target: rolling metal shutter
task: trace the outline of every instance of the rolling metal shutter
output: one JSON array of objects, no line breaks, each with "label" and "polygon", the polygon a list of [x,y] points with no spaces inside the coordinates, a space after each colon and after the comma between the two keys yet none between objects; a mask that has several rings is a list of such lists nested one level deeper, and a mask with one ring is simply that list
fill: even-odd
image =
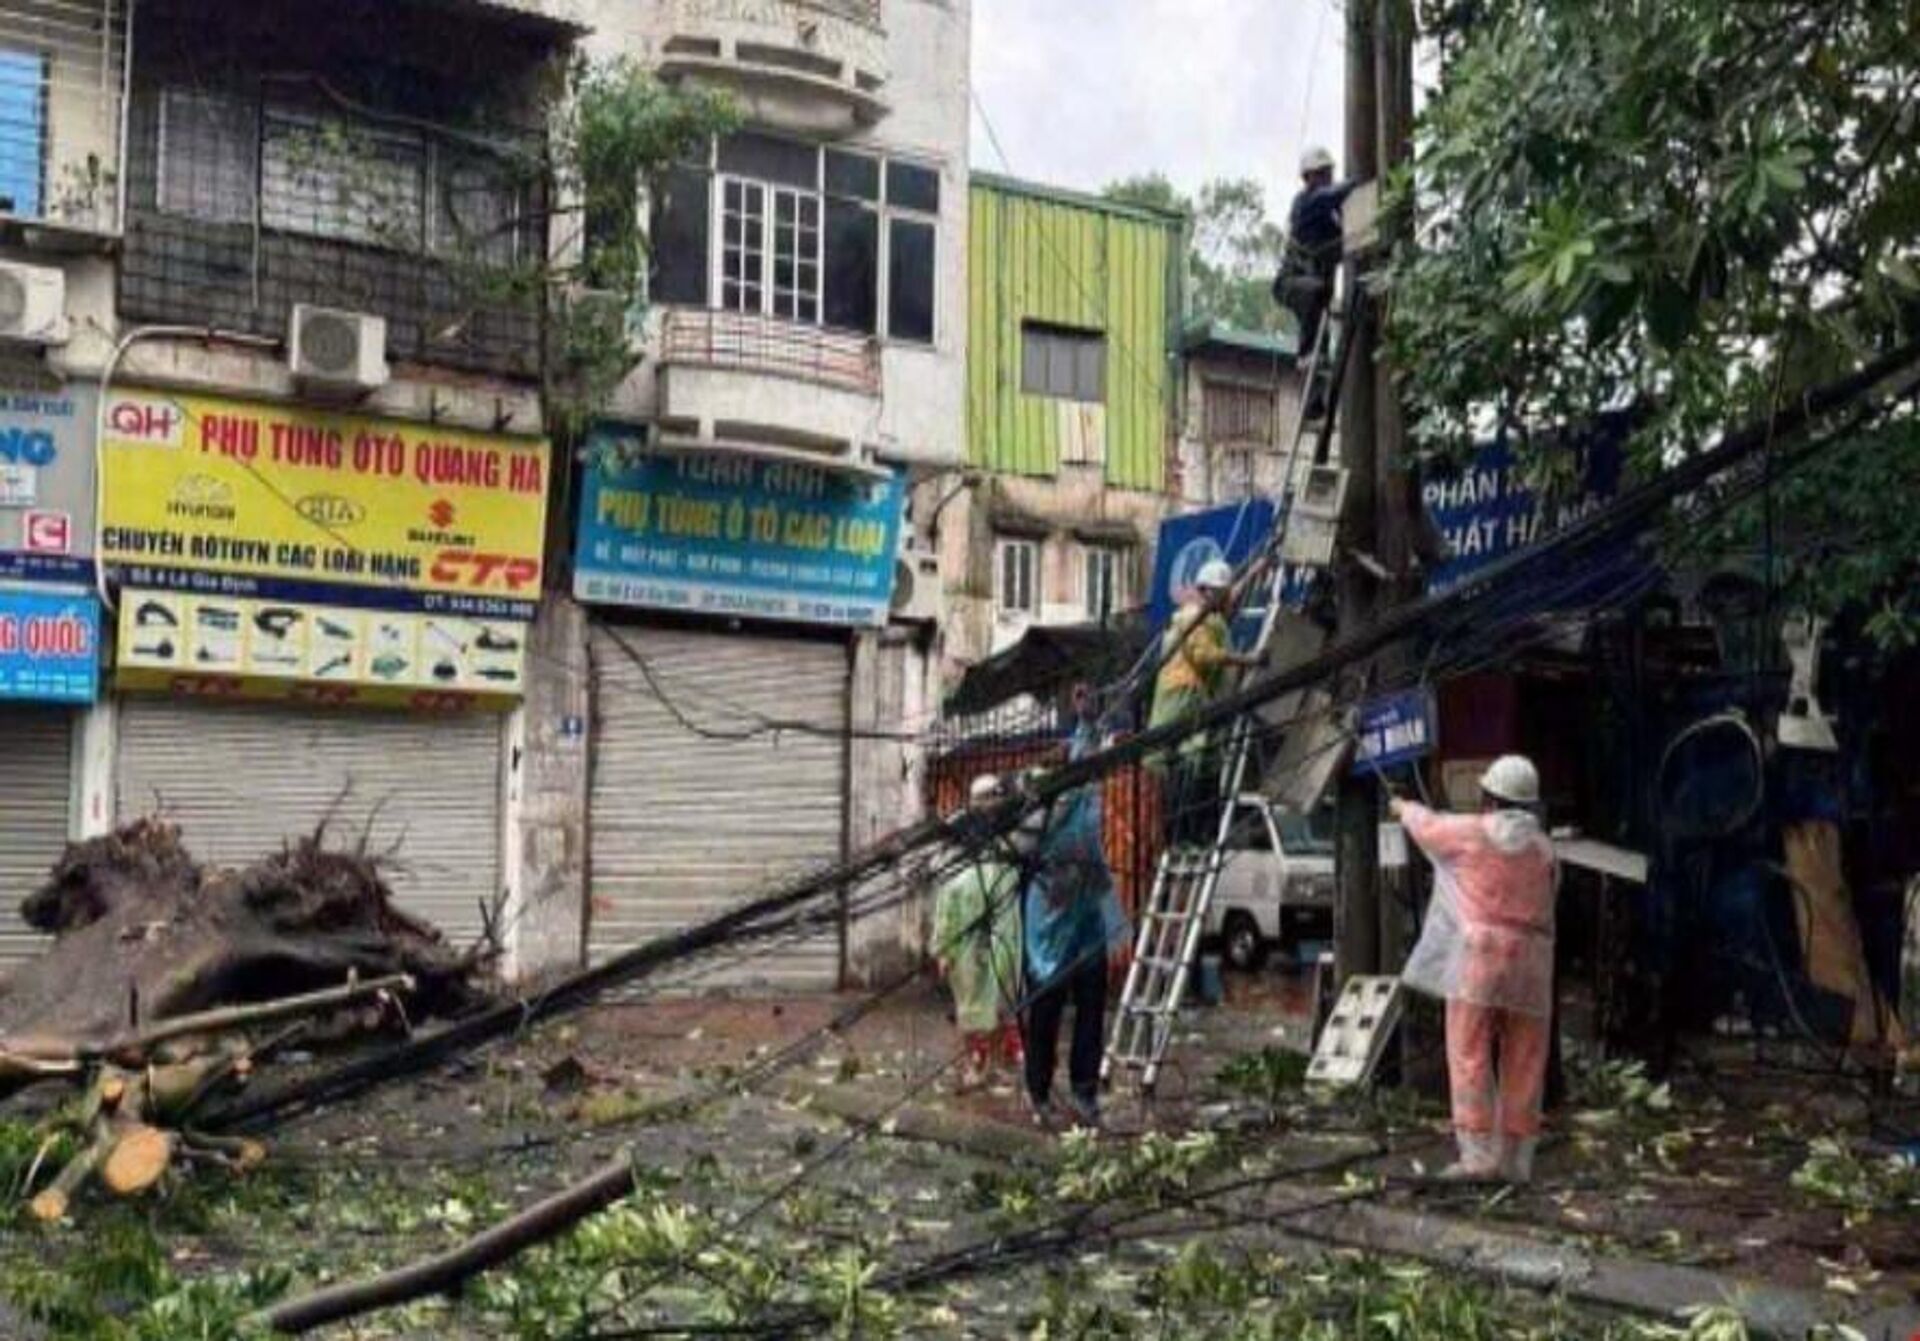
[{"label": "rolling metal shutter", "polygon": [[[619,950],[703,921],[803,871],[840,860],[844,844],[849,660],[846,642],[630,627],[593,630],[592,651],[595,690],[590,822],[591,956],[598,961]],[[832,989],[839,977],[839,928],[831,920],[816,934],[722,949],[670,977],[673,985],[695,988]],[[740,740],[715,736],[752,730],[766,718],[822,726],[825,732],[763,731]],[[647,661],[645,671],[614,641],[616,635]]]},{"label": "rolling metal shutter", "polygon": [[434,923],[459,948],[472,944],[482,931],[481,906],[495,904],[500,894],[501,719],[490,714],[419,716],[354,709],[302,709],[276,705],[205,704],[186,700],[129,696],[119,702],[115,806],[122,821],[156,808],[181,826],[188,848],[202,861],[241,865],[276,849],[282,840],[310,832],[331,812],[333,841],[355,844],[366,831],[371,852],[394,852],[386,876],[401,908]]},{"label": "rolling metal shutter", "polygon": [[71,713],[59,708],[12,706],[0,708],[0,972],[38,953],[49,940],[23,923],[18,910],[21,899],[43,882],[68,839],[71,768]]}]

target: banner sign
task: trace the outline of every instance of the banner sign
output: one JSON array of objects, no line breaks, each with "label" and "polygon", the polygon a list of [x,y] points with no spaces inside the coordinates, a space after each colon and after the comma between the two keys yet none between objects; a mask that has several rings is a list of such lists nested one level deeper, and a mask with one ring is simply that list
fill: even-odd
[{"label": "banner sign", "polygon": [[581,601],[832,625],[881,625],[888,617],[898,553],[905,480],[898,471],[885,480],[860,479],[810,466],[715,455],[649,456],[610,475],[595,465],[587,470],[583,487],[574,591]]},{"label": "banner sign", "polygon": [[145,391],[115,392],[105,412],[105,511],[101,558],[126,585],[229,596],[407,609],[499,618],[530,618],[540,590],[549,451],[545,442],[275,405]]},{"label": "banner sign", "polygon": [[[98,392],[89,385],[78,383],[49,390],[0,388],[0,558],[24,552],[65,556],[84,555],[91,547],[93,459],[92,448]],[[9,575],[34,580],[65,580],[56,574],[37,570]]]},{"label": "banner sign", "polygon": [[1505,441],[1490,443],[1477,449],[1469,463],[1452,479],[1427,478],[1420,487],[1425,511],[1445,540],[1448,557],[1428,573],[1428,591],[1438,592],[1451,588],[1496,561],[1564,527],[1602,505],[1617,492],[1621,469],[1618,435],[1599,437],[1583,451],[1581,486],[1576,493],[1551,508],[1543,505]]},{"label": "banner sign", "polygon": [[1421,688],[1378,697],[1364,702],[1358,710],[1356,725],[1355,769],[1379,770],[1413,762],[1432,752],[1436,739],[1434,705],[1430,694]]},{"label": "banner sign", "polygon": [[[1164,627],[1179,604],[1189,596],[1200,569],[1208,562],[1220,558],[1237,571],[1270,540],[1279,510],[1271,500],[1252,498],[1205,511],[1169,517],[1161,522],[1156,545],[1154,578],[1148,605],[1149,619],[1156,630]],[[1235,643],[1244,648],[1256,640],[1265,609],[1265,587],[1249,594],[1234,622]],[[1283,591],[1283,605],[1296,609],[1303,605],[1313,573],[1289,566]]]},{"label": "banner sign", "polygon": [[99,673],[99,618],[97,601],[92,595],[41,590],[0,590],[0,699],[21,699],[65,703],[91,703],[97,696]]},{"label": "banner sign", "polygon": [[295,604],[123,588],[120,599],[115,687],[250,698],[294,698],[326,703],[371,703],[424,708],[512,704],[524,684],[525,627],[516,621],[478,621],[450,615]]}]

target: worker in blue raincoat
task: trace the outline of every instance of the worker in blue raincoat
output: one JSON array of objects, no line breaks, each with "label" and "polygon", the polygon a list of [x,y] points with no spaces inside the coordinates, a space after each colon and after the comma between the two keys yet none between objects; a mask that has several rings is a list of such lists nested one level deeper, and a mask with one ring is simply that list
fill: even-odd
[{"label": "worker in blue raincoat", "polygon": [[[1037,1123],[1050,1129],[1058,1123],[1051,1095],[1060,1033],[1069,1004],[1075,1015],[1069,1053],[1069,1109],[1078,1125],[1098,1126],[1098,1091],[1108,985],[1108,958],[1128,942],[1128,925],[1118,901],[1102,843],[1103,813],[1099,784],[1090,784],[1059,797],[1041,829],[1023,907],[1024,956],[1029,997],[1025,1045],[1026,1094]],[[1090,728],[1075,736],[1072,758],[1088,751],[1094,743]]]}]

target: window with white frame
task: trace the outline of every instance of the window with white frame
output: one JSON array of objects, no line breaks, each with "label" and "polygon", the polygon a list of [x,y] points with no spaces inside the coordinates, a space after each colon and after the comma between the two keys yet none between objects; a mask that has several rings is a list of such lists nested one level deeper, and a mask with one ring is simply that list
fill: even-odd
[{"label": "window with white frame", "polygon": [[1126,557],[1123,551],[1112,546],[1090,545],[1084,548],[1084,608],[1088,618],[1097,621],[1108,620],[1124,608],[1127,597],[1126,584]]},{"label": "window with white frame", "polygon": [[711,187],[710,200],[688,188],[699,176],[699,164],[678,170],[675,189],[655,200],[653,220],[655,291],[670,301],[716,307],[920,344],[933,343],[936,333],[937,222],[941,184],[938,170],[853,148],[827,147],[743,132],[716,142],[705,165]]},{"label": "window with white frame", "polygon": [[996,542],[996,611],[1002,615],[1037,615],[1039,607],[1038,581],[1039,545],[1032,539],[1002,538]]}]

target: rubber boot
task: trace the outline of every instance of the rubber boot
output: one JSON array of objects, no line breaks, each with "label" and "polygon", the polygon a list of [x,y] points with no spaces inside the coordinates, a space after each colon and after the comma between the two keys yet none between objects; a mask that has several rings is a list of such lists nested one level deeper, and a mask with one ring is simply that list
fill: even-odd
[{"label": "rubber boot", "polygon": [[1514,1184],[1528,1184],[1531,1180],[1535,1153],[1538,1143],[1538,1137],[1509,1137],[1502,1138],[1500,1175],[1504,1181]]},{"label": "rubber boot", "polygon": [[1452,1181],[1490,1180],[1500,1175],[1502,1162],[1498,1137],[1492,1134],[1458,1131],[1456,1135],[1459,1151],[1459,1159],[1442,1170],[1438,1177]]}]

